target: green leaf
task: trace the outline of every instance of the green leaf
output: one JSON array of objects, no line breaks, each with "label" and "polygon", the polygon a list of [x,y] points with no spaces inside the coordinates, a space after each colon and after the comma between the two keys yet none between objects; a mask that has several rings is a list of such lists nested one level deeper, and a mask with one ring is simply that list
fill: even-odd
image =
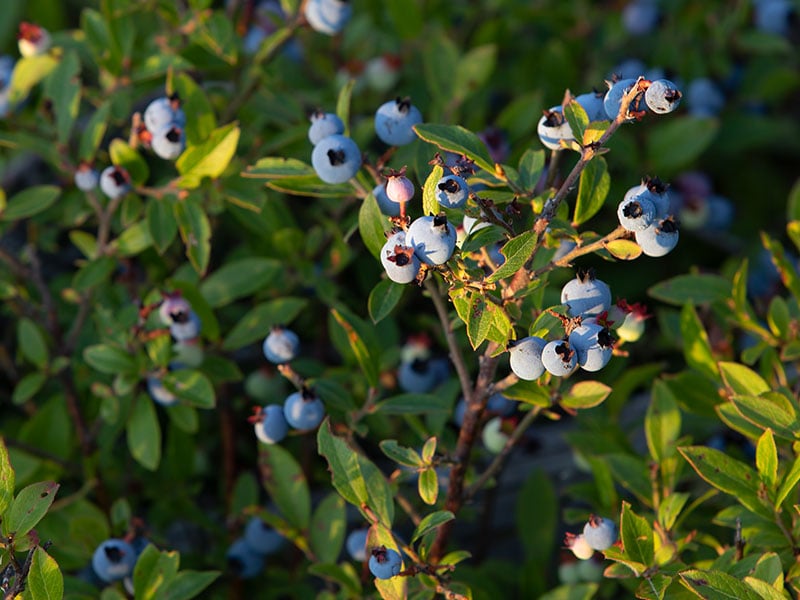
[{"label": "green leaf", "polygon": [[691,569],[679,573],[680,581],[685,587],[694,592],[701,598],[708,600],[762,600],[761,596],[745,583],[726,573],[719,571],[707,571]]},{"label": "green leaf", "polygon": [[214,388],[207,376],[198,371],[187,369],[179,369],[166,374],[163,379],[164,386],[183,401],[198,408],[207,409],[211,409],[215,407],[216,401]]},{"label": "green leaf", "polygon": [[485,44],[472,48],[459,58],[456,70],[459,76],[453,79],[453,97],[450,102],[463,101],[471,94],[484,87],[495,68],[497,59],[497,46],[493,44]]},{"label": "green leaf", "polygon": [[142,185],[146,183],[149,177],[149,168],[147,164],[140,154],[123,140],[119,138],[114,138],[109,145],[109,153],[112,163],[117,166],[123,167],[129,174],[134,185]]},{"label": "green leaf", "polygon": [[713,380],[719,378],[719,371],[710,344],[707,334],[693,305],[687,303],[681,311],[680,324],[684,355],[688,365]]},{"label": "green leaf", "polygon": [[[786,473],[782,480],[776,496],[775,505],[777,508],[782,504],[791,493],[797,491],[797,485],[800,480],[800,457],[797,457],[792,465],[791,469]],[[3,505],[0,501],[0,507]]]},{"label": "green leaf", "polygon": [[574,139],[580,141],[584,139],[584,133],[589,123],[589,119],[585,110],[574,98],[570,97],[570,101],[563,106],[563,113],[568,123],[573,134]]},{"label": "green leaf", "polygon": [[536,186],[544,169],[545,163],[545,154],[544,150],[534,150],[529,148],[524,153],[520,159],[518,166],[518,170],[520,178],[519,184],[524,190],[532,191]]},{"label": "green leaf", "polygon": [[494,320],[494,316],[490,305],[482,294],[476,292],[469,295],[469,308],[466,316],[467,334],[471,345],[473,349],[477,349],[487,337]]},{"label": "green leaf", "polygon": [[613,477],[617,482],[636,496],[643,505],[648,505],[652,498],[652,485],[647,465],[643,457],[617,452],[604,455],[605,462]]},{"label": "green leaf", "polygon": [[131,456],[145,468],[154,472],[158,467],[161,457],[161,430],[153,403],[150,398],[144,395],[139,395],[134,402],[127,424],[127,441]]},{"label": "green leaf", "polygon": [[573,409],[585,409],[597,406],[603,402],[610,394],[612,390],[609,386],[597,381],[582,381],[575,384],[565,393],[560,402],[563,407]]},{"label": "green leaf", "polygon": [[758,496],[759,479],[755,470],[743,462],[736,460],[717,450],[702,446],[687,446],[677,448],[702,479],[714,487],[732,496],[747,508],[754,512],[767,518],[771,518],[771,512],[761,501]]},{"label": "green leaf", "polygon": [[301,298],[285,297],[258,304],[236,323],[222,343],[223,350],[236,350],[259,340],[263,340],[268,334],[271,328],[276,325],[286,325],[295,319],[308,305],[308,300]]},{"label": "green leaf", "polygon": [[159,551],[154,545],[149,544],[138,558],[133,571],[133,582],[136,600],[155,600],[161,597],[162,591],[177,575],[180,557],[177,551]]},{"label": "green leaf", "polygon": [[38,325],[28,318],[24,317],[18,321],[17,328],[17,337],[19,349],[24,357],[41,370],[49,363],[49,355],[47,343]]},{"label": "green leaf", "polygon": [[760,396],[740,395],[731,396],[731,401],[740,415],[746,420],[762,429],[771,429],[775,435],[790,441],[800,438],[800,422],[797,421],[795,409],[787,398],[779,393],[767,392]]},{"label": "green leaf", "polygon": [[176,162],[176,168],[182,176],[179,181],[179,185],[184,188],[190,189],[198,187],[205,176],[214,179],[222,175],[227,168],[236,151],[241,131],[235,122],[214,130],[210,135],[207,140],[197,146],[189,146]]},{"label": "green leaf", "polygon": [[282,274],[282,266],[279,261],[270,258],[250,257],[234,260],[227,263],[206,278],[200,285],[200,291],[212,308],[218,308],[229,304],[235,300],[252,294],[274,282]]},{"label": "green leaf", "polygon": [[50,52],[36,56],[23,57],[18,60],[13,69],[8,87],[7,97],[10,105],[14,106],[25,100],[34,86],[35,86],[51,73],[58,66],[59,62]]},{"label": "green leaf", "polygon": [[[519,538],[525,553],[525,558],[527,562],[544,565],[551,558],[553,549],[556,545],[556,537],[560,512],[557,494],[551,478],[542,468],[535,468],[527,476],[517,495],[515,503],[515,523]],[[536,510],[531,510],[531,506],[536,506]]]},{"label": "green leaf", "polygon": [[379,372],[378,359],[374,352],[370,352],[363,335],[365,328],[365,323],[359,319],[354,315],[344,312],[343,310],[331,309],[330,313],[332,318],[331,323],[339,327],[345,334],[351,350],[368,381],[369,385],[376,386],[378,383]]},{"label": "green leaf", "polygon": [[310,544],[317,560],[324,563],[334,563],[339,555],[346,536],[346,519],[345,502],[339,494],[331,493],[322,500],[312,516],[309,530]]},{"label": "green leaf", "polygon": [[[308,565],[307,573],[319,577],[340,587],[342,591],[347,593],[349,598],[362,598],[363,594],[359,578],[355,571],[352,564],[348,562],[343,562],[339,564],[327,564],[319,562]],[[318,599],[322,600],[322,596],[317,596]]]},{"label": "green leaf", "polygon": [[439,213],[441,209],[437,197],[437,184],[443,175],[443,169],[440,165],[435,165],[426,180],[423,186],[422,203],[422,215],[435,215]]},{"label": "green leaf", "polygon": [[98,371],[110,374],[133,373],[136,371],[136,366],[130,353],[120,348],[103,344],[97,344],[84,349],[83,356],[84,360],[92,367]]},{"label": "green leaf", "polygon": [[420,138],[444,150],[465,155],[476,163],[476,165],[490,173],[494,173],[494,164],[485,145],[476,134],[461,126],[430,123],[421,123],[414,126],[414,129]]},{"label": "green leaf", "polygon": [[720,125],[719,120],[712,118],[702,118],[686,116],[665,121],[661,124],[653,124],[646,141],[646,162],[653,166],[654,171],[660,173],[672,172],[691,164],[707,149],[715,138]]},{"label": "green leaf", "polygon": [[651,398],[645,418],[645,431],[649,452],[654,461],[659,462],[674,455],[674,444],[680,434],[681,422],[681,414],[676,400],[670,390],[663,381],[657,380],[653,385]]},{"label": "green leaf", "polygon": [[590,600],[596,597],[599,587],[599,583],[575,583],[571,584],[565,584],[555,588],[545,594],[538,597],[538,600]]},{"label": "green leaf", "polygon": [[303,530],[308,528],[311,518],[311,499],[307,482],[302,469],[289,451],[276,444],[270,445],[258,444],[258,463],[261,471],[263,483],[272,500],[280,512],[293,527]]},{"label": "green leaf", "polygon": [[81,160],[92,162],[99,147],[105,135],[110,114],[111,103],[107,100],[96,109],[83,129],[80,141],[79,156]]},{"label": "green leaf", "polygon": [[653,565],[655,555],[654,536],[652,527],[646,519],[635,514],[628,502],[623,502],[620,520],[620,533],[625,553],[631,559],[648,567]]},{"label": "green leaf", "polygon": [[437,437],[430,437],[424,444],[421,452],[421,456],[425,464],[431,464],[435,454],[438,442]]},{"label": "green leaf", "polygon": [[587,221],[592,217],[602,208],[610,188],[610,178],[606,161],[601,155],[590,160],[580,177],[573,221],[573,225],[577,226]]},{"label": "green leaf", "polygon": [[79,109],[81,94],[81,88],[78,76],[80,72],[80,62],[76,51],[69,50],[64,55],[58,66],[48,77],[45,88],[45,93],[51,100],[56,119],[56,125],[57,139],[60,144],[65,144],[68,140]]},{"label": "green leaf", "polygon": [[521,380],[516,383],[505,390],[503,393],[506,397],[513,400],[518,400],[536,406],[541,406],[546,408],[552,405],[552,401],[548,389],[535,381],[525,381]]},{"label": "green leaf", "polygon": [[27,188],[11,197],[0,215],[0,221],[14,221],[24,219],[33,216],[42,212],[54,204],[60,195],[61,191],[59,187],[48,185],[41,185]]},{"label": "green leaf", "polygon": [[788,258],[784,249],[780,242],[773,239],[765,233],[761,232],[762,243],[772,256],[772,260],[780,275],[782,283],[792,294],[796,300],[800,301],[800,277],[798,274],[793,261]]},{"label": "green leaf", "polygon": [[658,508],[658,521],[667,532],[672,529],[677,519],[686,503],[690,498],[690,494],[679,492],[672,492],[662,500]]},{"label": "green leaf", "polygon": [[388,316],[400,301],[406,287],[388,280],[381,280],[371,291],[368,298],[368,311],[372,322],[376,324]]},{"label": "green leaf", "polygon": [[790,191],[787,203],[786,221],[791,222],[800,220],[800,177],[795,182]]},{"label": "green leaf", "polygon": [[116,247],[119,255],[124,256],[134,256],[139,254],[152,245],[153,241],[147,228],[147,224],[142,221],[126,228],[112,244]]},{"label": "green leaf", "polygon": [[735,394],[748,395],[758,395],[770,391],[770,386],[760,375],[746,366],[739,363],[722,361],[718,363],[723,382],[728,389]]},{"label": "green leaf", "polygon": [[42,388],[49,378],[47,373],[40,371],[25,374],[18,382],[14,389],[12,396],[12,403],[16,405],[20,405],[26,402],[35,396]]},{"label": "green leaf", "polygon": [[687,303],[698,305],[712,302],[725,301],[731,293],[731,282],[727,279],[718,275],[704,274],[691,274],[689,275],[680,275],[661,282],[649,288],[648,293],[651,297],[670,304],[682,306]]},{"label": "green leaf", "polygon": [[204,274],[208,266],[211,250],[210,240],[211,236],[211,227],[207,216],[201,204],[197,199],[190,197],[174,205],[175,215],[179,230],[186,249],[186,254],[192,265],[199,274]]},{"label": "green leaf", "polygon": [[414,468],[421,467],[425,464],[419,454],[411,448],[400,446],[396,440],[382,440],[379,445],[383,453],[390,459],[402,465]]},{"label": "green leaf", "polygon": [[382,414],[387,415],[414,414],[422,414],[446,412],[450,411],[450,406],[451,402],[446,398],[432,394],[424,394],[406,393],[393,396],[380,402],[376,405],[376,410]]},{"label": "green leaf", "polygon": [[293,158],[275,157],[263,157],[254,164],[248,167],[241,176],[251,178],[261,178],[270,180],[284,178],[293,178],[311,176],[316,175],[312,166],[298,159]]},{"label": "green leaf", "polygon": [[0,515],[4,514],[13,501],[15,486],[15,472],[11,464],[7,447],[4,439],[0,436]]},{"label": "green leaf", "polygon": [[758,441],[756,447],[756,466],[761,479],[766,485],[770,489],[774,488],[777,482],[778,464],[778,458],[777,449],[771,429],[766,429]]},{"label": "green leaf", "polygon": [[493,273],[487,278],[487,282],[495,282],[513,275],[531,258],[537,241],[537,234],[532,231],[526,231],[506,242],[500,252],[506,257],[505,262]]},{"label": "green leaf", "polygon": [[359,232],[364,243],[368,250],[374,257],[379,259],[381,250],[387,239],[385,233],[389,228],[389,221],[380,211],[377,202],[371,192],[363,201],[359,210],[358,221]]},{"label": "green leaf", "polygon": [[169,581],[163,589],[163,598],[168,598],[171,600],[189,600],[198,596],[221,575],[220,571],[206,571],[182,570],[176,574],[174,578]]},{"label": "green leaf", "polygon": [[344,135],[348,136],[350,135],[349,131],[350,111],[352,93],[356,83],[356,78],[350,78],[341,88],[337,97],[336,110],[337,115],[345,125]]},{"label": "green leaf", "polygon": [[117,260],[109,256],[101,256],[84,264],[75,274],[72,282],[72,286],[76,291],[83,292],[89,291],[106,282],[118,266]]},{"label": "green leaf", "polygon": [[439,491],[439,481],[438,474],[433,466],[424,469],[419,473],[418,484],[418,492],[420,497],[424,503],[431,506],[436,504]]},{"label": "green leaf", "polygon": [[147,226],[152,240],[159,254],[163,254],[172,243],[177,233],[178,229],[177,223],[173,206],[175,201],[171,198],[158,199],[154,198],[149,198],[146,204],[145,214]]},{"label": "green leaf", "polygon": [[175,89],[181,101],[181,106],[186,117],[186,140],[188,146],[197,146],[209,137],[217,126],[214,110],[203,89],[186,73],[177,73],[174,78]]},{"label": "green leaf", "polygon": [[455,519],[455,515],[449,511],[438,511],[426,515],[420,522],[413,532],[410,542],[412,544],[423,537],[427,533],[437,528],[446,523]]},{"label": "green leaf", "polygon": [[64,593],[64,585],[63,576],[56,561],[40,546],[36,545],[27,578],[27,590],[31,600],[60,600]]},{"label": "green leaf", "polygon": [[45,481],[28,485],[18,493],[9,507],[2,522],[2,533],[7,536],[13,534],[16,539],[22,539],[46,514],[53,502],[60,484],[50,481]]}]

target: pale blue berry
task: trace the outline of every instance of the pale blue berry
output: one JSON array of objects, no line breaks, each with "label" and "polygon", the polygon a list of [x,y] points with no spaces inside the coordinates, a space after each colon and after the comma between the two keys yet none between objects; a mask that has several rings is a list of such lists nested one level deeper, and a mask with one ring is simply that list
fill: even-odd
[{"label": "pale blue berry", "polygon": [[137,555],[133,547],[125,540],[114,538],[103,541],[95,550],[92,557],[92,567],[97,576],[106,583],[121,580],[132,573],[136,562]]},{"label": "pale blue berry", "polygon": [[616,541],[618,536],[618,530],[616,524],[609,519],[594,516],[584,525],[583,536],[589,546],[595,550],[602,551],[607,549],[613,545]]},{"label": "pale blue berry", "polygon": [[243,536],[233,542],[226,551],[226,560],[229,570],[237,577],[244,579],[248,579],[256,577],[263,569],[265,565],[264,555],[254,551],[245,540]]},{"label": "pale blue berry", "polygon": [[304,14],[306,19],[309,24],[315,31],[328,35],[335,35],[341,31],[350,19],[352,12],[352,4],[347,0],[308,0],[305,4]]},{"label": "pale blue berry", "polygon": [[353,560],[360,562],[363,562],[366,558],[366,547],[369,528],[361,528],[351,531],[347,536],[345,544],[347,551]]},{"label": "pale blue berry", "polygon": [[617,210],[617,214],[620,224],[628,231],[640,231],[648,227],[656,217],[656,209],[654,204],[648,199],[640,195],[627,199],[623,199],[619,204]]},{"label": "pale blue berry", "polygon": [[[631,78],[626,79],[622,79],[612,84],[604,98],[604,105],[605,111],[609,119],[614,120],[619,113],[621,106],[622,99],[633,87],[636,83],[637,79]],[[629,105],[629,112],[636,109],[637,102],[635,101]]]},{"label": "pale blue berry", "polygon": [[343,134],[345,129],[344,122],[334,113],[326,113],[319,111],[312,113],[310,118],[311,124],[308,131],[308,137],[311,143],[315,145],[324,138],[332,135]]},{"label": "pale blue berry", "polygon": [[288,328],[280,326],[274,326],[266,337],[262,345],[263,352],[267,360],[275,364],[283,364],[291,361],[297,356],[300,344],[298,335]]},{"label": "pale blue berry", "polygon": [[286,420],[283,407],[277,404],[271,404],[262,408],[252,419],[254,421],[254,429],[257,439],[263,443],[268,444],[273,444],[278,443],[284,439],[288,432],[288,424]]},{"label": "pale blue berry", "polygon": [[316,428],[321,422],[325,415],[325,409],[324,405],[318,396],[310,390],[304,388],[303,390],[293,393],[286,398],[283,408],[285,419],[290,426],[296,429],[304,431]]},{"label": "pale blue berry", "polygon": [[544,373],[545,368],[542,362],[542,351],[547,343],[543,338],[535,336],[528,336],[508,345],[510,367],[513,373],[517,375],[520,379],[531,381],[540,377]]},{"label": "pale blue berry", "polygon": [[422,122],[422,116],[419,110],[411,103],[409,98],[399,98],[389,101],[381,105],[376,112],[374,123],[376,133],[381,140],[388,145],[397,146],[408,144],[415,140],[417,136],[412,126]]},{"label": "pale blue berry", "polygon": [[462,207],[466,204],[470,191],[468,183],[461,177],[457,175],[446,175],[439,180],[436,185],[436,197],[440,205],[444,208],[448,208],[453,209]]},{"label": "pale blue berry", "polygon": [[444,264],[451,256],[455,248],[457,233],[444,214],[434,216],[423,216],[412,222],[407,231],[406,238],[408,245],[413,248],[416,255],[422,262],[431,265],[437,265]]},{"label": "pale blue berry", "polygon": [[567,305],[569,317],[581,316],[585,318],[596,317],[611,307],[611,290],[606,283],[596,278],[593,269],[578,269],[576,277],[565,284],[561,291],[561,303]]},{"label": "pale blue berry", "polygon": [[562,149],[561,141],[568,142],[574,140],[574,135],[567,120],[564,116],[562,110],[562,106],[555,106],[544,112],[537,125],[537,133],[542,144],[549,149],[557,150]]},{"label": "pale blue berry", "polygon": [[100,177],[98,171],[93,168],[89,164],[84,162],[79,165],[74,175],[74,180],[76,187],[82,191],[86,192],[94,190],[98,185]]},{"label": "pale blue berry", "polygon": [[153,133],[151,142],[151,146],[155,154],[161,158],[167,160],[175,160],[182,154],[186,146],[186,141],[183,129],[174,124],[170,124]]},{"label": "pale blue berry", "polygon": [[119,199],[129,192],[131,188],[131,181],[129,173],[122,167],[112,165],[104,169],[100,176],[99,184],[102,192],[111,199]]},{"label": "pale blue berry", "polygon": [[650,110],[658,114],[666,114],[672,112],[679,106],[682,94],[671,81],[664,79],[658,79],[651,82],[644,94],[645,102]]},{"label": "pale blue berry", "polygon": [[400,213],[400,205],[390,200],[386,192],[386,183],[384,182],[375,186],[372,191],[374,197],[382,214],[388,216],[398,216]]},{"label": "pale blue berry", "polygon": [[356,143],[350,138],[340,134],[335,134],[326,137],[319,141],[315,146],[312,153],[312,165],[319,178],[326,183],[332,184],[343,183],[355,176],[362,164],[361,153]]},{"label": "pale blue berry", "polygon": [[563,340],[555,340],[548,343],[542,350],[542,362],[546,370],[553,375],[561,377],[565,377],[574,372],[578,365],[576,352],[572,349],[567,341]]},{"label": "pale blue berry", "polygon": [[381,263],[389,279],[396,283],[405,284],[415,281],[420,270],[420,262],[412,247],[406,245],[406,233],[403,231],[399,231],[389,237],[380,252],[380,257]]},{"label": "pale blue berry", "polygon": [[266,555],[276,552],[284,544],[284,537],[260,518],[258,517],[252,517],[248,522],[245,528],[243,537],[248,546],[255,552],[259,554]]},{"label": "pale blue berry", "polygon": [[368,563],[370,571],[376,579],[389,579],[399,574],[402,567],[402,558],[398,552],[393,549],[382,546],[371,549],[370,557]]},{"label": "pale blue berry", "polygon": [[667,254],[676,247],[679,237],[679,231],[676,221],[671,217],[655,222],[644,230],[635,232],[635,239],[645,255],[653,257],[660,257]]}]

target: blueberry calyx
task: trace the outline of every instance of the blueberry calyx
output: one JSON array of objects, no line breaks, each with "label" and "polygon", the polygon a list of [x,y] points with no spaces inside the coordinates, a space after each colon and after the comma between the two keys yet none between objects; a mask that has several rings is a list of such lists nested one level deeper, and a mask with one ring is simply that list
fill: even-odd
[{"label": "blueberry calyx", "polygon": [[111,176],[116,184],[121,186],[127,183],[127,179],[123,171],[119,168],[116,168],[111,172]]},{"label": "blueberry calyx", "polygon": [[555,348],[555,352],[560,356],[563,362],[568,363],[570,362],[574,351],[572,350],[567,342],[563,342]]},{"label": "blueberry calyx", "polygon": [[662,232],[667,233],[674,233],[678,232],[678,225],[672,217],[667,217],[669,218],[665,219],[660,223],[659,228]]},{"label": "blueberry calyx", "polygon": [[388,553],[386,547],[382,545],[383,546],[376,547],[372,549],[371,553],[375,558],[378,563],[384,563],[388,561]]},{"label": "blueberry calyx", "polygon": [[648,177],[644,179],[644,183],[648,190],[654,193],[658,194],[662,194],[666,192],[668,186],[657,177]]},{"label": "blueberry calyx", "polygon": [[632,201],[625,205],[622,212],[624,216],[633,219],[640,218],[644,213],[644,212],[640,203],[636,201]]},{"label": "blueberry calyx", "polygon": [[438,189],[451,194],[458,192],[460,189],[458,182],[454,179],[448,179],[438,184]]},{"label": "blueberry calyx", "polygon": [[180,141],[181,133],[179,128],[173,126],[165,135],[166,139],[172,143],[176,143]]},{"label": "blueberry calyx", "polygon": [[439,213],[438,215],[434,216],[433,221],[433,227],[446,228],[447,222],[447,216],[443,213]]},{"label": "blueberry calyx", "polygon": [[597,335],[597,339],[600,346],[604,348],[613,347],[614,340],[609,329],[604,327]]},{"label": "blueberry calyx", "polygon": [[327,155],[330,162],[331,166],[335,166],[343,164],[346,162],[346,157],[345,153],[343,149],[333,150],[335,149],[330,149],[327,151]]},{"label": "blueberry calyx", "polygon": [[596,279],[595,270],[591,267],[578,267],[576,270],[576,276],[578,280],[582,283],[587,283]]},{"label": "blueberry calyx", "polygon": [[411,100],[409,96],[402,98],[398,96],[396,99],[397,108],[399,112],[404,113],[402,114],[408,113],[411,107]]}]

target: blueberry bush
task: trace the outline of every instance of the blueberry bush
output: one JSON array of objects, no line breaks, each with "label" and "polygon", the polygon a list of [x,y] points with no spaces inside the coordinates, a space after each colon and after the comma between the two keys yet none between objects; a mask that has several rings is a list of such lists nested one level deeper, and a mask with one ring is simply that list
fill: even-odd
[{"label": "blueberry bush", "polygon": [[8,599],[368,598],[781,599],[800,595],[800,372],[800,179],[798,3],[787,0],[693,3],[682,0],[576,1],[264,0],[8,0],[0,30],[0,294],[2,305],[0,472],[0,592]]}]

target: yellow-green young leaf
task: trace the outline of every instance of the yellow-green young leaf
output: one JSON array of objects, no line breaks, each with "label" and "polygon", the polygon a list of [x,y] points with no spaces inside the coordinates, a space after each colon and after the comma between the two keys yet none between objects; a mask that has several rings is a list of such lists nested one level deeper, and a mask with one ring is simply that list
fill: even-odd
[{"label": "yellow-green young leaf", "polygon": [[7,447],[3,438],[0,436],[0,515],[4,514],[6,510],[11,504],[14,498],[15,482],[15,472],[11,465]]},{"label": "yellow-green young leaf", "polygon": [[[772,429],[774,435],[790,441],[800,438],[800,424],[797,420],[796,413],[791,401],[778,392],[766,392],[759,396],[739,395],[732,396],[731,400],[736,410],[742,417],[762,430],[768,428]],[[757,435],[761,434],[760,430]]]},{"label": "yellow-green young leaf", "polygon": [[707,334],[693,305],[687,303],[681,311],[680,326],[683,343],[684,356],[689,366],[713,380],[718,379],[719,371],[710,344]]},{"label": "yellow-green young leaf", "polygon": [[161,596],[161,590],[173,580],[177,574],[180,558],[178,551],[159,551],[154,545],[149,544],[138,558],[134,567],[133,580],[137,600],[155,600]]},{"label": "yellow-green young leaf", "polygon": [[424,466],[424,462],[418,453],[412,449],[399,445],[396,440],[385,440],[380,442],[379,446],[383,453],[391,460],[405,466],[415,468]]},{"label": "yellow-green young leaf", "polygon": [[331,309],[331,318],[330,322],[333,327],[338,327],[344,334],[351,351],[371,386],[377,385],[379,373],[377,350],[374,344],[368,345],[365,339],[366,326],[359,318],[343,309]]},{"label": "yellow-green young leaf", "polygon": [[[800,457],[795,459],[795,460],[790,469],[785,475],[778,490],[775,503],[776,506],[780,506],[792,492],[796,492],[798,482],[800,482]],[[796,493],[793,502],[797,502]]]},{"label": "yellow-green young leaf", "polygon": [[795,220],[788,223],[786,228],[788,236],[798,250],[800,250],[800,220]]},{"label": "yellow-green young leaf", "polygon": [[335,563],[339,555],[347,533],[345,502],[338,494],[332,492],[322,500],[312,515],[309,531],[310,544],[318,561],[325,563]]},{"label": "yellow-green young leaf", "polygon": [[202,275],[207,270],[211,249],[210,241],[211,235],[211,227],[207,216],[200,202],[195,198],[190,197],[174,205],[175,215],[181,237],[184,243],[187,257],[197,272]]},{"label": "yellow-green young leaf", "polygon": [[467,328],[467,334],[473,349],[477,349],[487,337],[494,320],[493,312],[488,308],[487,302],[482,294],[478,293],[473,293],[470,297],[469,314],[466,322]]},{"label": "yellow-green young leaf", "polygon": [[681,422],[681,414],[676,400],[671,391],[663,381],[657,380],[654,384],[651,398],[645,418],[645,433],[650,454],[654,461],[659,462],[668,457],[674,455],[674,444],[680,434]]},{"label": "yellow-green young leaf", "polygon": [[198,408],[207,409],[215,408],[216,402],[214,388],[207,376],[198,371],[187,369],[179,369],[166,374],[163,379],[164,386],[171,392],[183,401]]},{"label": "yellow-green young leaf", "polygon": [[766,429],[757,442],[756,451],[756,466],[763,482],[771,489],[776,485],[778,465],[778,458],[777,449],[771,429]]},{"label": "yellow-green young leaf", "polygon": [[59,600],[63,597],[64,589],[63,576],[56,561],[41,547],[36,546],[34,552],[27,578],[27,589],[30,600]]},{"label": "yellow-green young leaf", "polygon": [[771,390],[770,386],[760,375],[748,367],[739,363],[722,361],[718,363],[723,382],[728,389],[734,394],[751,395],[758,395]]},{"label": "yellow-green young leaf", "polygon": [[423,460],[426,464],[430,464],[434,457],[436,451],[437,445],[437,437],[431,437],[424,443],[423,448],[421,452],[421,456]]},{"label": "yellow-green young leaf", "polygon": [[344,135],[349,136],[349,131],[350,109],[352,93],[357,79],[351,78],[342,87],[337,97],[336,110],[337,116],[341,119],[345,126]]},{"label": "yellow-green young leaf", "polygon": [[620,532],[625,554],[633,560],[648,567],[653,565],[655,555],[654,536],[652,527],[646,519],[635,514],[628,502],[623,502],[620,520]]},{"label": "yellow-green young leaf", "polygon": [[179,181],[180,186],[189,189],[199,186],[204,177],[217,178],[225,171],[234,155],[237,147],[241,131],[235,122],[217,129],[213,131],[206,141],[196,146],[189,146],[176,162],[176,168],[182,176]]},{"label": "yellow-green young leaf", "polygon": [[259,444],[258,462],[262,475],[263,484],[272,500],[276,505],[280,512],[293,527],[304,531],[309,525],[311,514],[311,499],[307,482],[302,469],[289,451],[277,444],[270,445]]},{"label": "yellow-green young leaf", "polygon": [[[420,138],[444,150],[465,155],[476,163],[476,165],[490,173],[494,173],[494,164],[484,143],[471,131],[459,125],[448,125],[429,123],[421,123],[414,126],[414,129]],[[446,77],[452,78],[449,73]]]},{"label": "yellow-green young leaf", "polygon": [[613,240],[605,244],[605,248],[611,255],[620,260],[633,260],[639,257],[643,253],[641,248],[634,240],[620,239]]},{"label": "yellow-green young leaf", "polygon": [[61,191],[59,187],[47,185],[40,185],[27,188],[11,197],[0,215],[0,220],[5,221],[13,221],[31,217],[44,211],[48,208],[53,205],[60,195]]},{"label": "yellow-green young leaf", "polygon": [[747,576],[742,580],[759,595],[762,600],[786,600],[786,596],[780,591],[768,583],[762,580],[752,576]]},{"label": "yellow-green young leaf", "polygon": [[754,570],[751,573],[753,577],[768,584],[777,590],[784,590],[784,577],[783,568],[780,556],[774,552],[769,552],[764,554],[759,558]]},{"label": "yellow-green young leaf", "polygon": [[58,61],[52,54],[48,53],[40,55],[20,58],[14,67],[9,85],[8,96],[9,104],[13,106],[23,101],[28,95],[33,87],[41,81],[57,67]]},{"label": "yellow-green young leaf", "polygon": [[119,138],[114,138],[109,145],[109,152],[112,163],[117,166],[123,167],[129,173],[133,185],[143,185],[147,180],[149,176],[149,167],[138,151],[129,146],[125,141]]},{"label": "yellow-green young leaf", "polygon": [[455,515],[449,511],[439,511],[426,515],[420,522],[413,533],[410,542],[413,545],[416,541],[420,539],[429,532],[437,528],[446,523],[455,519]]},{"label": "yellow-green young leaf", "polygon": [[585,136],[585,131],[589,123],[589,119],[585,110],[574,98],[570,96],[570,101],[563,105],[563,112],[565,117],[576,140],[582,140]]},{"label": "yellow-green young leaf", "polygon": [[4,535],[14,534],[15,538],[22,539],[44,516],[52,504],[60,485],[51,481],[46,481],[32,484],[22,489],[16,496],[8,509],[2,522],[2,531]]},{"label": "yellow-green young leaf", "polygon": [[161,457],[161,430],[152,400],[145,395],[141,394],[135,400],[126,426],[128,447],[133,458],[146,469],[153,471],[157,470]]},{"label": "yellow-green young leaf", "polygon": [[763,246],[769,251],[772,256],[772,261],[777,268],[783,284],[792,294],[796,300],[800,301],[800,278],[792,261],[788,258],[784,249],[780,242],[773,239],[765,233],[762,232],[761,238]]},{"label": "yellow-green young leaf", "polygon": [[46,341],[39,327],[30,318],[24,317],[18,323],[17,332],[17,336],[19,348],[24,357],[39,368],[42,369],[46,366],[49,360],[49,354]]},{"label": "yellow-green young leaf", "polygon": [[679,573],[681,582],[684,586],[698,595],[698,597],[710,600],[762,600],[761,596],[745,583],[726,573],[719,571],[705,571],[693,569]]},{"label": "yellow-green young leaf", "polygon": [[686,503],[691,496],[687,493],[672,492],[662,500],[659,506],[658,513],[658,521],[665,530],[671,530]]},{"label": "yellow-green young leaf", "polygon": [[437,197],[437,189],[436,185],[443,175],[443,167],[436,165],[428,176],[423,186],[422,205],[422,209],[423,215],[435,215],[439,213],[440,207]]},{"label": "yellow-green young leaf", "polygon": [[506,258],[505,262],[493,273],[487,279],[488,282],[495,282],[515,274],[527,261],[532,256],[537,240],[537,236],[535,232],[531,231],[526,231],[508,241],[500,251]]},{"label": "yellow-green young leaf", "polygon": [[604,135],[610,124],[610,121],[595,121],[588,124],[585,130],[583,138],[583,144],[588,145],[597,142]]},{"label": "yellow-green young leaf", "polygon": [[601,209],[610,189],[610,177],[608,173],[607,163],[603,157],[598,156],[591,160],[581,174],[579,181],[578,193],[575,206],[575,211],[573,219],[573,225],[577,226],[587,221]]},{"label": "yellow-green young leaf", "polygon": [[435,505],[438,497],[439,487],[438,475],[436,471],[433,467],[423,469],[419,474],[418,485],[418,493],[423,502],[428,505]]},{"label": "yellow-green young leaf", "polygon": [[593,407],[602,403],[612,391],[610,387],[598,381],[583,381],[574,384],[564,396],[560,402],[563,407],[574,409],[584,409]]}]

